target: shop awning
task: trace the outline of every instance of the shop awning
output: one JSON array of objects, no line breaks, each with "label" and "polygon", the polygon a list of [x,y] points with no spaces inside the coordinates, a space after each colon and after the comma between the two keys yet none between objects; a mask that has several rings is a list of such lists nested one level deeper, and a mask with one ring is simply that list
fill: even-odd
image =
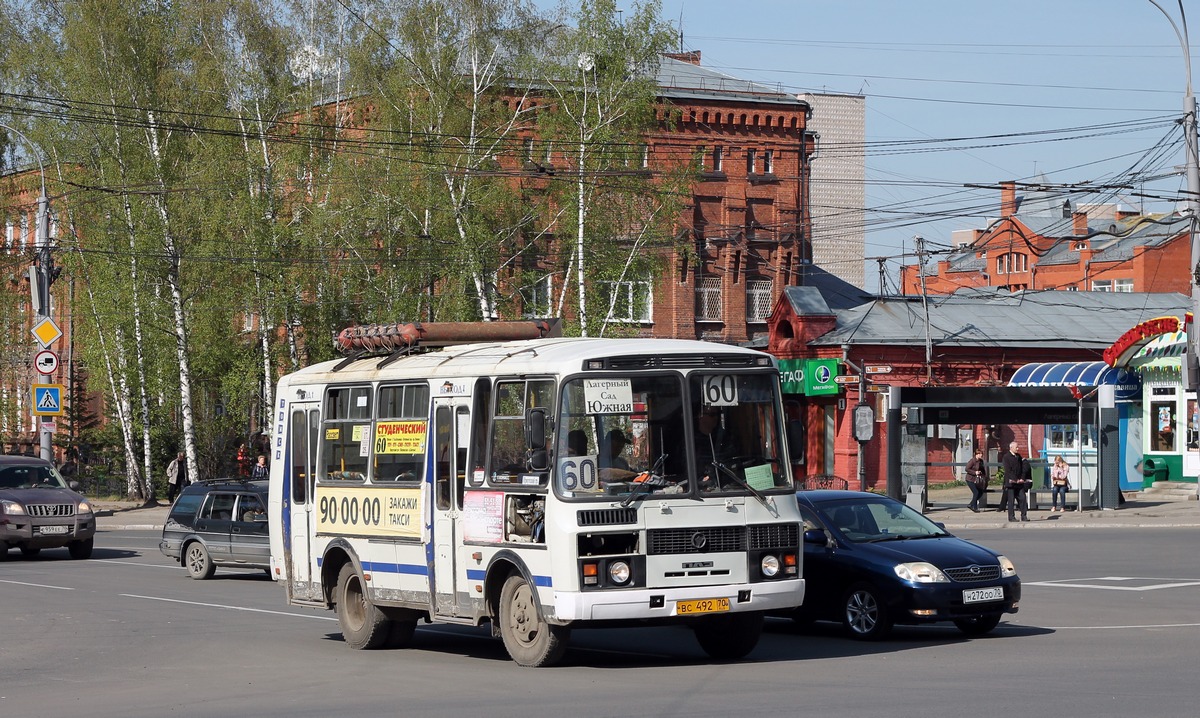
[{"label": "shop awning", "polygon": [[1149,363],[1157,359],[1182,356],[1186,352],[1187,340],[1187,334],[1184,330],[1157,336],[1138,351],[1129,362],[1131,366],[1137,366]]},{"label": "shop awning", "polygon": [[1131,398],[1141,393],[1141,379],[1138,374],[1121,368],[1111,367],[1101,360],[1092,362],[1051,362],[1027,364],[1018,368],[1009,382],[1009,386],[1061,386],[1094,387],[1102,385],[1113,385],[1117,387],[1116,396],[1122,399]]}]

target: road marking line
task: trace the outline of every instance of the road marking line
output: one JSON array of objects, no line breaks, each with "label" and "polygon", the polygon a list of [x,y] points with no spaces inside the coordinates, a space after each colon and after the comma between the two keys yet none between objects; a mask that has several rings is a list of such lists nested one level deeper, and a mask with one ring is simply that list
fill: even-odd
[{"label": "road marking line", "polygon": [[1200,627],[1200,623],[1181,623],[1179,624],[1156,624],[1134,625],[1098,626],[1068,626],[1046,627],[1052,630],[1100,630],[1123,629],[1160,629],[1165,628]]},{"label": "road marking line", "polygon": [[62,590],[77,590],[72,587],[57,586],[17,581],[6,580],[0,580],[1,583],[34,587]]},{"label": "road marking line", "polygon": [[279,611],[227,605],[223,604],[216,604],[142,595],[132,594],[120,594],[121,596],[148,600],[206,607],[248,612],[313,619],[327,621],[337,621],[337,617],[315,616]]},{"label": "road marking line", "polygon": [[[1067,579],[1033,582],[1023,582],[1023,586],[1086,588],[1105,590],[1127,591],[1140,592],[1173,588],[1200,586],[1200,579],[1155,577],[1129,577],[1108,576],[1088,578]],[[1128,586],[1106,585],[1098,583],[1084,583],[1089,581],[1104,582],[1151,581],[1165,581],[1169,583],[1152,584],[1140,586]]]}]

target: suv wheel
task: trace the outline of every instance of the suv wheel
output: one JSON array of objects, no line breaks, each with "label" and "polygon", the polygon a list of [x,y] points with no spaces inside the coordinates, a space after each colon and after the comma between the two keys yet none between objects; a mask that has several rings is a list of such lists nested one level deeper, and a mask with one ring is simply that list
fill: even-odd
[{"label": "suv wheel", "polygon": [[200,580],[209,579],[214,575],[216,568],[204,544],[199,541],[193,541],[184,548],[184,565],[192,579]]},{"label": "suv wheel", "polygon": [[84,560],[90,558],[93,552],[94,538],[69,543],[68,547],[69,553],[72,559]]}]

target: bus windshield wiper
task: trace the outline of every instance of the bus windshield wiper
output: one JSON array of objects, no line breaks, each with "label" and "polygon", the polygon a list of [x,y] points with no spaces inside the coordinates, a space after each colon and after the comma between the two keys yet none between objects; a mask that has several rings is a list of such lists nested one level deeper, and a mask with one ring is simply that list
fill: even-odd
[{"label": "bus windshield wiper", "polygon": [[756,497],[759,502],[775,517],[778,517],[778,512],[772,501],[764,494],[754,488],[734,471],[714,458],[711,463],[719,472],[722,472],[740,486]]},{"label": "bus windshield wiper", "polygon": [[626,509],[637,497],[647,495],[657,487],[665,485],[667,483],[659,473],[668,454],[660,455],[653,466],[649,471],[641,473],[633,479],[634,485],[630,492],[621,502],[620,506]]}]

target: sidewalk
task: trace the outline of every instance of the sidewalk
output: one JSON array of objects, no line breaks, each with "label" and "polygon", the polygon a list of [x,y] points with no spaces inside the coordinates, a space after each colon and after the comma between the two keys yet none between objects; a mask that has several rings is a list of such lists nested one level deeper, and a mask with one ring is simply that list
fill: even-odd
[{"label": "sidewalk", "polygon": [[1108,528],[1200,528],[1200,501],[1169,501],[1129,498],[1115,510],[1087,509],[1081,512],[1075,509],[1062,513],[1051,512],[1045,502],[1036,510],[1028,511],[1029,522],[1009,523],[1006,512],[995,511],[1000,499],[998,491],[988,491],[989,508],[973,514],[967,507],[970,501],[970,491],[965,485],[951,488],[931,490],[928,494],[926,516],[932,520],[944,524],[950,531],[965,529],[1004,528],[1016,530],[1035,529]]},{"label": "sidewalk", "polygon": [[[995,511],[998,494],[990,491],[988,497],[992,507],[977,514],[969,511],[970,492],[967,486],[930,490],[926,515],[932,520],[943,524],[952,531],[964,529],[1005,528],[1016,530],[1036,529],[1111,528],[1139,527],[1148,528],[1200,528],[1200,501],[1169,502],[1129,499],[1119,508],[1111,510],[1090,509],[1079,512],[1051,513],[1046,506],[1028,512],[1030,522],[1008,523],[1006,514]],[[100,530],[138,530],[161,531],[170,507],[162,501],[156,506],[144,508],[135,502],[111,501],[98,501],[93,503],[97,512],[97,525]]]}]

